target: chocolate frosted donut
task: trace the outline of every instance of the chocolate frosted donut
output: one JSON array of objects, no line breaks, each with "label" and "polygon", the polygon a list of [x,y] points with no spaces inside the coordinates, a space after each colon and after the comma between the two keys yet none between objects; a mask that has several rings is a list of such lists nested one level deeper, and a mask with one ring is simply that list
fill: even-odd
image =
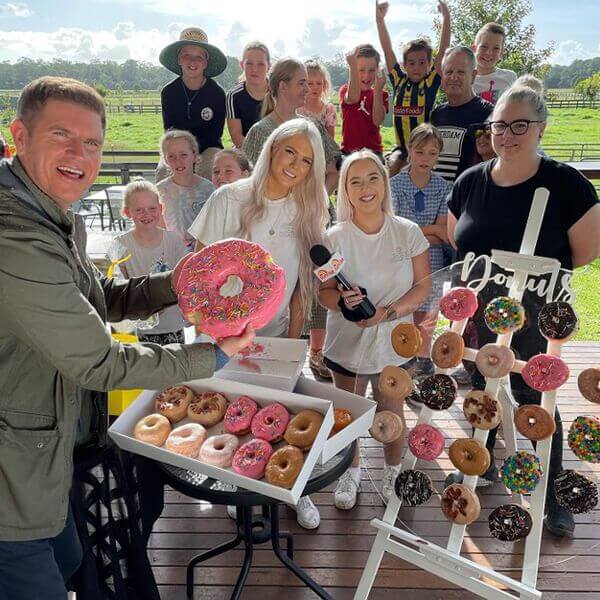
[{"label": "chocolate frosted donut", "polygon": [[445,369],[458,366],[461,362],[464,352],[465,345],[462,336],[453,331],[447,331],[439,336],[434,342],[431,353],[431,357],[434,364],[440,368]]},{"label": "chocolate frosted donut", "polygon": [[465,396],[463,404],[463,412],[468,421],[474,428],[488,430],[495,428],[499,425],[502,419],[502,409],[501,405],[493,395],[488,392],[479,390],[473,390]]},{"label": "chocolate frosted donut", "polygon": [[463,484],[452,484],[445,489],[442,495],[441,506],[443,514],[452,522],[459,524],[468,525],[477,519],[480,513],[480,502],[476,493]]},{"label": "chocolate frosted donut", "polygon": [[595,508],[598,503],[598,490],[596,484],[589,478],[573,470],[563,470],[557,476],[554,483],[556,497],[558,504],[565,508],[574,514],[580,514],[589,512]]},{"label": "chocolate frosted donut", "polygon": [[506,504],[495,509],[489,516],[488,520],[490,532],[492,536],[502,541],[513,542],[524,538],[528,536],[532,527],[532,518],[528,511],[517,505],[513,504]]},{"label": "chocolate frosted donut", "polygon": [[402,400],[408,396],[413,390],[413,382],[409,373],[401,367],[392,365],[387,365],[382,371],[379,378],[378,385],[380,391],[386,399],[392,400],[397,399]]},{"label": "chocolate frosted donut", "polygon": [[518,431],[527,438],[534,441],[544,440],[551,436],[554,432],[556,428],[555,420],[544,408],[538,405],[523,405],[515,412],[514,417],[515,425]]},{"label": "chocolate frosted donut", "polygon": [[600,404],[600,367],[592,367],[582,371],[578,377],[578,389],[584,398],[593,403]]},{"label": "chocolate frosted donut", "polygon": [[395,482],[395,493],[402,502],[409,506],[418,506],[428,501],[434,491],[432,482],[430,478],[426,473],[417,470],[409,469],[399,473]]},{"label": "chocolate frosted donut", "polygon": [[576,313],[571,305],[565,302],[550,302],[542,307],[538,316],[538,327],[541,333],[546,339],[553,340],[558,340],[564,342],[571,338],[577,331],[579,327],[579,321]]},{"label": "chocolate frosted donut", "polygon": [[457,391],[457,385],[455,381],[451,376],[443,374],[437,374],[428,377],[421,382],[420,389],[420,395],[423,402],[427,407],[433,410],[444,410],[450,407],[453,403],[456,397]]}]

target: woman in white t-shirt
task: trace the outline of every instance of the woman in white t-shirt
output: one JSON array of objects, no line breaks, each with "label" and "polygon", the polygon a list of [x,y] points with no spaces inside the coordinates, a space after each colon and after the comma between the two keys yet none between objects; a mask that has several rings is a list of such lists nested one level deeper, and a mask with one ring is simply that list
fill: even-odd
[{"label": "woman in white t-shirt", "polygon": [[[336,387],[364,395],[370,381],[379,410],[392,410],[404,420],[402,401],[386,401],[380,395],[377,384],[380,373],[385,366],[402,364],[403,360],[394,351],[391,344],[391,331],[401,321],[413,322],[412,314],[430,294],[428,243],[419,226],[411,221],[393,215],[388,175],[382,164],[371,151],[363,150],[348,156],[343,163],[338,192],[338,223],[326,232],[326,242],[332,251],[339,253],[346,260],[342,272],[355,288],[344,292],[334,278],[320,285],[319,300],[328,310],[323,360],[332,372]],[[334,495],[335,506],[342,509],[350,509],[355,505],[360,481],[359,453],[358,448],[353,465],[339,480]],[[385,463],[382,494],[386,500],[390,497],[402,457],[403,438],[384,446]],[[376,314],[369,320],[350,322],[343,317],[338,304],[340,300],[351,310],[364,298],[358,286],[367,290],[367,296],[376,308]]]},{"label": "woman in white t-shirt", "polygon": [[[322,241],[327,217],[327,194],[324,186],[325,176],[325,161],[320,135],[315,125],[305,119],[291,119],[276,128],[265,143],[250,177],[224,186],[214,192],[188,231],[197,241],[196,250],[223,239],[234,237],[246,239],[259,244],[270,252],[275,262],[284,269],[287,283],[285,298],[278,312],[266,326],[256,333],[262,336],[297,338],[301,335],[306,314],[310,308],[315,288],[312,264],[309,253],[311,246]],[[308,497],[303,497],[297,507],[299,525],[311,529],[319,525],[319,513]]]}]

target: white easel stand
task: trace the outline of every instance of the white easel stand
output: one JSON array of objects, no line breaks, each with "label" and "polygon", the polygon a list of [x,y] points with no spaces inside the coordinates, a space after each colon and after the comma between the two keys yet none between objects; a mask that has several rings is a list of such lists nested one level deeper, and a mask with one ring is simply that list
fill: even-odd
[{"label": "white easel stand", "polygon": [[[452,524],[446,549],[394,526],[402,501],[393,493],[382,519],[371,520],[377,534],[353,600],[367,600],[383,556],[387,552],[489,600],[540,599],[543,594],[536,589],[551,443],[551,438],[538,442],[536,452],[542,468],[542,476],[532,495],[529,510],[533,524],[531,532],[525,540],[524,556],[521,581],[515,580],[460,555],[466,525]],[[492,262],[513,273],[508,295],[521,301],[529,275],[552,274],[548,293],[552,293],[558,279],[561,264],[557,260],[533,256],[538,238],[549,195],[547,188],[538,188],[535,193],[519,254],[510,252],[492,251]],[[503,408],[502,428],[508,455],[517,451],[517,438],[513,415],[515,402],[511,399],[509,378],[487,380],[486,391],[497,397]],[[543,393],[541,404],[552,416],[555,411],[556,391]],[[400,470],[414,469],[417,459],[407,450]],[[423,405],[417,423],[431,423],[433,411]],[[473,437],[485,445],[489,431],[476,428]],[[473,491],[476,487],[478,476],[464,476],[464,483]],[[512,334],[498,335],[497,344],[510,346]],[[467,320],[452,323],[452,330],[462,335]],[[558,344],[548,343],[548,353],[558,356],[562,347]],[[466,348],[464,359],[474,360],[478,350]],[[520,373],[525,363],[518,360],[512,371]],[[518,503],[524,504],[523,498],[518,494]]]}]

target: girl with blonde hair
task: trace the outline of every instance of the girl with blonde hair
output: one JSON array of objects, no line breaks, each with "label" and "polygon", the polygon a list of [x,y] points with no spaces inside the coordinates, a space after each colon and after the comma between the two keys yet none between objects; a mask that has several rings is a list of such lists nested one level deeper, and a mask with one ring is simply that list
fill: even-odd
[{"label": "girl with blonde hair", "polygon": [[308,75],[308,84],[309,92],[306,98],[304,106],[299,108],[297,113],[315,119],[321,123],[326,130],[330,137],[334,138],[335,134],[335,128],[337,124],[337,113],[334,105],[329,100],[332,89],[331,79],[325,66],[317,60],[312,59],[305,61],[305,65]]},{"label": "girl with blonde hair", "polygon": [[[202,212],[188,231],[197,240],[196,249],[229,237],[237,237],[258,243],[271,253],[274,261],[285,270],[287,287],[285,296],[277,315],[257,334],[264,336],[298,338],[302,333],[305,317],[311,306],[316,286],[309,251],[313,245],[321,242],[328,216],[327,209],[328,197],[324,186],[325,162],[319,133],[314,124],[305,119],[292,119],[281,124],[267,139],[251,176],[220,188],[213,193]],[[308,529],[318,527],[320,520],[319,513],[309,497],[303,497],[296,508],[300,525]]]},{"label": "girl with blonde hair", "polygon": [[[406,219],[393,215],[389,181],[386,168],[371,150],[362,150],[347,156],[342,166],[338,196],[338,223],[326,232],[326,244],[345,259],[344,273],[353,286],[352,290],[344,291],[334,278],[320,285],[319,301],[328,310],[325,343],[323,351],[325,364],[331,370],[336,387],[362,395],[366,395],[367,385],[371,383],[378,410],[390,410],[399,415],[404,422],[403,400],[383,398],[377,384],[381,372],[385,366],[402,361],[391,346],[391,332],[399,322],[413,322],[413,313],[430,293],[428,242],[418,225]],[[339,480],[333,497],[336,507],[347,510],[355,506],[360,485],[360,462],[358,446],[353,465]],[[391,495],[402,457],[403,438],[383,446],[385,462],[381,494],[386,501]],[[341,311],[341,306],[353,310],[365,297],[360,285],[377,310],[371,319],[355,322],[346,320]]]}]

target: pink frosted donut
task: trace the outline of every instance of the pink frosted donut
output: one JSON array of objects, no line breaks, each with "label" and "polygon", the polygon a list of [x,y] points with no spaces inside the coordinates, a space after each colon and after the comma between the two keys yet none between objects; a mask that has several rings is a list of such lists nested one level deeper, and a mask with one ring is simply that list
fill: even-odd
[{"label": "pink frosted donut", "polygon": [[287,427],[290,417],[288,410],[281,403],[275,403],[267,406],[258,411],[252,419],[251,428],[253,436],[274,443],[281,440]]},{"label": "pink frosted donut", "polygon": [[256,402],[247,396],[241,396],[231,403],[227,409],[224,418],[226,431],[231,434],[244,435],[250,432],[252,420],[258,410]]},{"label": "pink frosted donut", "polygon": [[473,316],[477,310],[478,306],[478,302],[476,294],[470,289],[465,287],[456,287],[447,292],[441,299],[439,304],[441,313],[448,319],[452,321],[459,321]]},{"label": "pink frosted donut", "polygon": [[259,439],[253,439],[243,445],[235,452],[232,463],[232,467],[235,472],[241,475],[254,479],[260,479],[264,474],[266,466],[273,452],[273,448],[269,442]]},{"label": "pink frosted donut", "polygon": [[547,354],[538,354],[528,360],[522,371],[522,376],[527,385],[536,390],[542,392],[554,390],[558,388],[566,382],[569,376],[569,369],[565,362],[558,357]]},{"label": "pink frosted donut", "polygon": [[203,426],[197,423],[188,423],[175,428],[171,432],[167,438],[165,445],[166,449],[190,458],[197,458],[200,448],[207,436],[207,431]]},{"label": "pink frosted donut", "polygon": [[231,467],[233,456],[239,444],[239,440],[235,435],[229,434],[222,434],[209,437],[201,446],[198,459],[207,464],[223,468]]},{"label": "pink frosted donut", "polygon": [[444,448],[444,437],[438,429],[428,424],[423,423],[416,426],[409,432],[408,439],[409,449],[416,458],[431,461],[437,458],[442,452]]},{"label": "pink frosted donut", "polygon": [[238,239],[228,239],[207,246],[184,262],[175,286],[179,305],[185,318],[192,323],[200,325],[202,331],[216,339],[240,335],[249,322],[257,329],[265,326],[275,315],[285,295],[286,285],[284,271],[274,263],[271,255],[258,244]]}]

